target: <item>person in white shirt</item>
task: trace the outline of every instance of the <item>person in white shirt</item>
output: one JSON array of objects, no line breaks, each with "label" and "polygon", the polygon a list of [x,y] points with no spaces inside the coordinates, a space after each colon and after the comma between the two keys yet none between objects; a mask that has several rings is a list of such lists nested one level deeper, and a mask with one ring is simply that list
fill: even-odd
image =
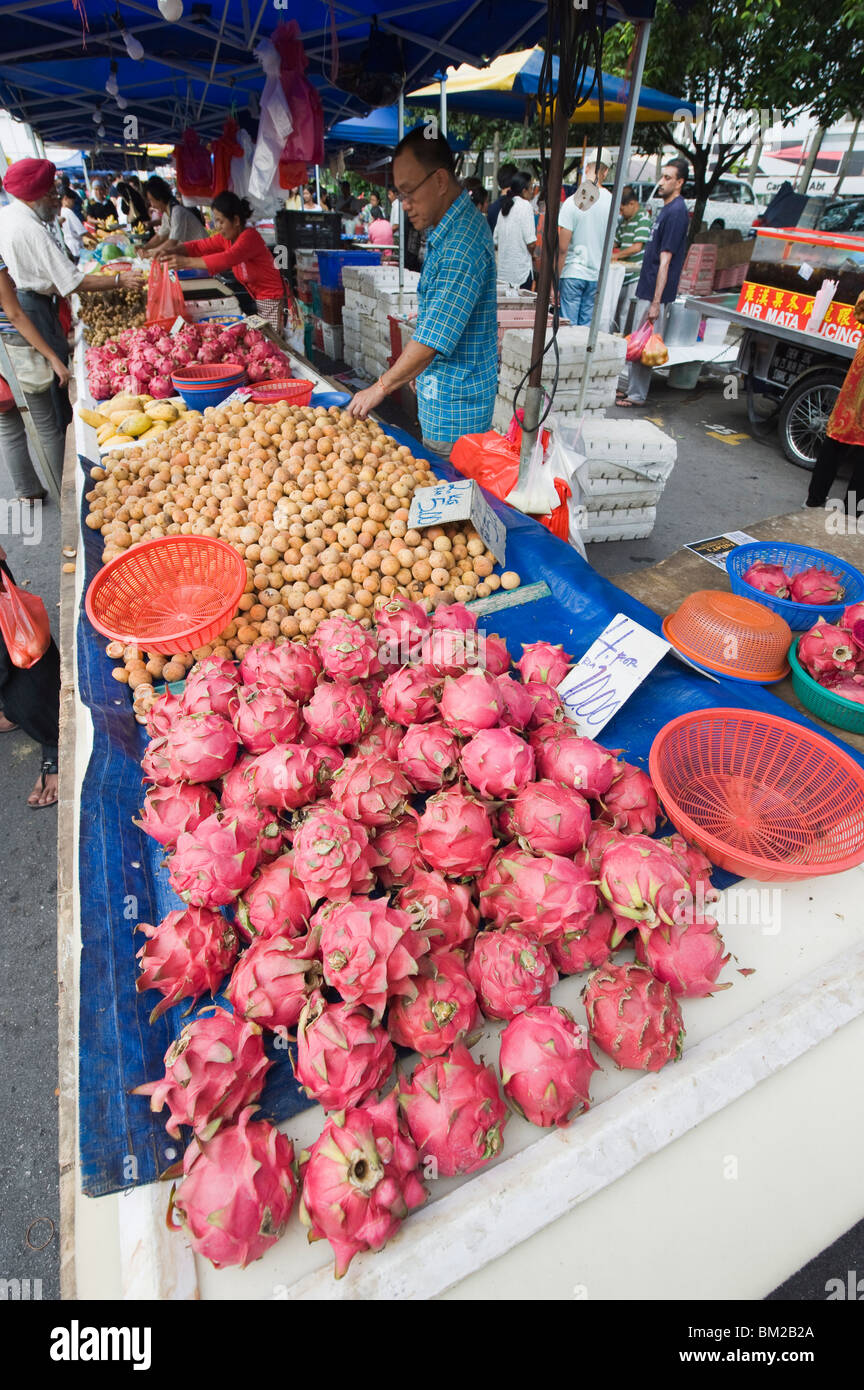
[{"label": "person in white shirt", "polygon": [[[575,204],[575,195],[566,199],[559,211],[559,293],[561,314],[577,325],[589,325],[592,316],[607,224],[612,213],[611,193],[601,186],[598,197],[591,207],[583,211]],[[601,155],[599,159],[585,167],[585,180],[601,185],[608,172],[608,156]]]},{"label": "person in white shirt", "polygon": [[389,215],[391,226],[395,229],[393,230],[398,232],[400,212],[400,204],[394,188],[388,188],[387,193],[389,204]]},{"label": "person in white shirt", "polygon": [[498,279],[515,288],[530,289],[533,279],[533,253],[536,242],[536,227],[534,215],[529,199],[530,177],[518,171],[511,180],[508,192],[502,197],[493,235],[498,261]]},{"label": "person in white shirt", "polygon": [[75,197],[70,190],[62,194],[60,220],[65,244],[70,253],[77,262],[83,250],[84,225],[75,212]]}]

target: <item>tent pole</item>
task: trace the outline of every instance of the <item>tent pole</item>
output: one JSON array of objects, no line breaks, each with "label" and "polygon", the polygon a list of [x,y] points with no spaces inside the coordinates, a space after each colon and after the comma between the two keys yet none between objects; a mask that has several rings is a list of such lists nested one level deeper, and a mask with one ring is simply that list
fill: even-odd
[{"label": "tent pole", "polygon": [[446,139],[448,134],[447,113],[447,98],[446,85],[447,79],[446,72],[441,75],[440,82],[440,133]]},{"label": "tent pole", "polygon": [[492,178],[493,192],[498,189],[497,181],[500,162],[500,132],[496,128],[493,138],[492,165]]},{"label": "tent pole", "polygon": [[317,163],[314,167],[316,195],[316,203],[320,204],[320,171],[319,166]]},{"label": "tent pole", "polygon": [[606,230],[595,299],[586,347],[585,369],[580,384],[576,413],[580,415],[583,410],[597,337],[616,227],[622,189],[627,180],[636,112],[638,107],[650,30],[650,20],[637,26],[636,51],[632,69],[613,187],[611,211]]},{"label": "tent pole", "polygon": [[[405,251],[405,221],[403,201],[399,197],[399,248],[398,263],[399,269],[398,282],[400,293],[404,287]],[[398,119],[397,132],[399,142],[404,137],[405,129],[404,84],[399,93],[398,104]]]}]

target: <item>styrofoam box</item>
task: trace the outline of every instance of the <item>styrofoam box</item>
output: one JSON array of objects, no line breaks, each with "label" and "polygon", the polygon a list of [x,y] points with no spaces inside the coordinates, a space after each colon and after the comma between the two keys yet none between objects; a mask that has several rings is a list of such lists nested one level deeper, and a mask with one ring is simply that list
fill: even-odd
[{"label": "styrofoam box", "polygon": [[[559,327],[558,342],[560,362],[559,371],[586,362],[587,326]],[[502,362],[525,370],[532,360],[533,329],[513,328],[506,331],[502,340]],[[620,369],[624,362],[626,351],[626,341],[621,336],[599,333],[592,356],[592,370],[604,369],[606,373]],[[544,373],[554,371],[554,352],[550,351],[544,358]],[[546,342],[552,342],[549,335]]]},{"label": "styrofoam box", "polygon": [[660,500],[664,489],[664,484],[659,483],[640,486],[619,484],[609,480],[599,480],[600,486],[595,490],[595,480],[588,479],[581,482],[584,504],[590,513],[610,509],[617,511],[622,509],[656,506]]},{"label": "styrofoam box", "polygon": [[583,523],[578,530],[584,542],[605,542],[645,538],[652,533],[656,520],[656,510],[653,506],[641,509],[617,512],[609,511],[589,514],[589,519],[582,513]]},{"label": "styrofoam box", "polygon": [[[556,418],[564,425],[574,427],[585,418],[602,418],[606,408],[602,401],[602,397],[593,398],[590,389],[586,396],[585,408],[581,414],[555,409]],[[512,417],[512,409],[513,392],[509,396],[501,395],[496,397],[493,412],[493,428],[500,432],[506,432]],[[520,409],[524,406],[524,389],[519,398]]]},{"label": "styrofoam box", "polygon": [[343,309],[343,326],[347,328],[352,328],[359,331],[361,324],[361,317],[358,311],[346,303]]},{"label": "styrofoam box", "polygon": [[343,312],[345,307],[363,317],[374,317],[377,311],[377,301],[374,297],[355,293],[346,292],[346,297]]},{"label": "styrofoam box", "polygon": [[650,421],[642,419],[614,420],[588,423],[582,430],[580,450],[588,459],[612,463],[620,463],[626,466],[629,462],[638,463],[674,463],[677,456],[677,442]]}]

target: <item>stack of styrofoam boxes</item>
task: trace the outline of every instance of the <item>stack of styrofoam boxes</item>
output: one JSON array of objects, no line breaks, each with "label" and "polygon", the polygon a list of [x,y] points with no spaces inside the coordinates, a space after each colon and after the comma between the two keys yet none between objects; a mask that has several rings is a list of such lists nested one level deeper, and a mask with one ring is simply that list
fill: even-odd
[{"label": "stack of styrofoam boxes", "polygon": [[[553,411],[567,424],[575,424],[580,417],[576,411],[581,382],[586,369],[586,349],[589,327],[559,327],[558,338],[559,361]],[[533,328],[506,330],[502,343],[498,390],[493,418],[493,428],[502,433],[507,432],[512,416],[514,395],[532,360]],[[618,376],[624,364],[627,343],[621,336],[599,333],[592,355],[591,370],[582,416],[603,415],[607,407],[614,406]],[[555,371],[554,348],[550,348],[543,358],[542,387],[551,392]],[[525,383],[523,383],[519,401],[524,404]],[[546,342],[551,342],[551,335],[547,334]]]},{"label": "stack of styrofoam boxes", "polygon": [[650,535],[655,524],[657,504],[675,464],[677,449],[676,442],[649,421],[640,419],[613,420],[585,419],[574,450],[585,458],[570,478],[574,488],[571,515],[578,519],[579,534],[584,542],[635,539]]},{"label": "stack of styrofoam boxes", "polygon": [[399,267],[381,266],[345,266],[343,271],[343,284],[345,292],[343,315],[345,361],[359,374],[369,380],[375,380],[388,369],[391,352],[390,315],[416,314],[418,273],[405,270],[403,278],[403,291],[399,290]]}]

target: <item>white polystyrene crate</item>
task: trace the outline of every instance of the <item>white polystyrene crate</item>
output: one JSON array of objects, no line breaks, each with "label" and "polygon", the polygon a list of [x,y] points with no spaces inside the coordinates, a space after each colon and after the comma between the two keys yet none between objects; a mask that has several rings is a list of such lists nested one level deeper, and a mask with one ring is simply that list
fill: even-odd
[{"label": "white polystyrene crate", "polygon": [[343,308],[343,326],[353,328],[359,330],[361,323],[361,316],[357,310],[346,302]]},{"label": "white polystyrene crate", "polygon": [[664,489],[663,484],[623,485],[612,480],[594,480],[588,479],[581,482],[584,504],[590,513],[611,509],[617,512],[623,509],[642,508],[648,506],[656,506],[660,500]]},{"label": "white polystyrene crate", "polygon": [[374,316],[377,310],[377,300],[373,297],[354,291],[346,292],[345,305],[349,310],[363,317]]},{"label": "white polystyrene crate", "polygon": [[631,463],[674,463],[677,455],[677,442],[651,422],[643,419],[615,419],[586,425],[582,432],[580,450],[587,458],[624,464]]},{"label": "white polystyrene crate", "polygon": [[[533,351],[533,329],[513,328],[505,331],[502,340],[501,352],[502,362],[515,367],[527,368],[532,359]],[[561,368],[566,369],[585,363],[588,327],[559,327],[558,338],[559,360]],[[626,344],[624,339],[616,335],[599,333],[592,354],[592,371],[601,369],[605,372],[617,371],[625,360]],[[548,368],[554,369],[554,348],[544,356],[544,371]],[[551,333],[545,340],[551,343]]]}]

